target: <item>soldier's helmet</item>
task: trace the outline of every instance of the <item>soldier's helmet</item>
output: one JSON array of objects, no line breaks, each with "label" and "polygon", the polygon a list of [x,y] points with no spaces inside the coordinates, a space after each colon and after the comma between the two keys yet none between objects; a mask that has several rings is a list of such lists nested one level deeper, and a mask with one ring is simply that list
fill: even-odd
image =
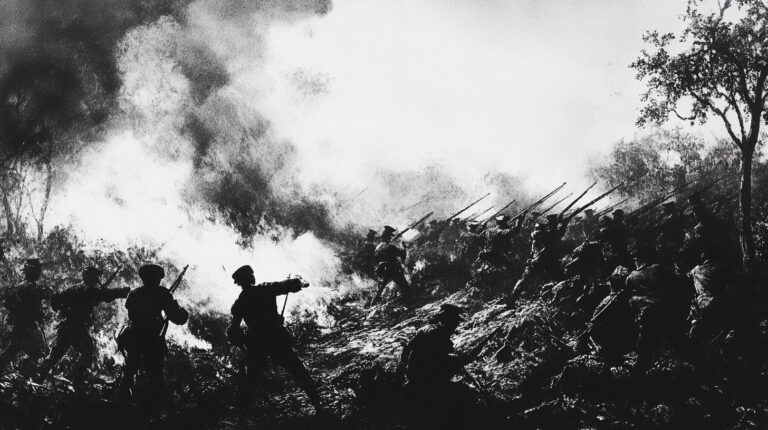
[{"label": "soldier's helmet", "polygon": [[83,279],[87,278],[100,276],[102,274],[102,270],[92,266],[88,266],[90,267],[86,267],[81,273]]},{"label": "soldier's helmet", "polygon": [[387,237],[387,238],[392,236],[396,230],[396,229],[392,227],[387,225],[388,226],[384,226],[381,236],[382,238]]},{"label": "soldier's helmet", "polygon": [[594,215],[594,210],[592,208],[588,208],[584,210],[585,215],[589,217],[592,217],[590,216]]},{"label": "soldier's helmet", "polygon": [[154,283],[158,282],[164,278],[165,274],[164,270],[161,266],[154,264],[147,264],[140,267],[138,273],[141,280],[146,283]]},{"label": "soldier's helmet", "polygon": [[625,212],[621,209],[617,209],[613,211],[612,214],[614,220],[620,220],[624,218]]},{"label": "soldier's helmet", "polygon": [[248,279],[254,272],[250,265],[244,265],[239,267],[236,271],[232,273],[231,277],[236,284],[241,284],[248,281]]},{"label": "soldier's helmet", "polygon": [[475,221],[471,221],[467,223],[467,228],[469,231],[473,231],[477,229],[479,225],[479,223]]},{"label": "soldier's helmet", "polygon": [[377,232],[375,230],[369,229],[366,237],[367,239],[371,239],[375,237],[377,234]]},{"label": "soldier's helmet", "polygon": [[438,312],[434,315],[434,319],[439,322],[452,323],[456,323],[461,322],[466,320],[460,315],[464,312],[464,309],[458,306],[451,304],[442,304]]},{"label": "soldier's helmet", "polygon": [[508,215],[504,214],[505,215],[500,215],[495,218],[496,223],[501,225],[506,224],[509,222],[510,218]]}]

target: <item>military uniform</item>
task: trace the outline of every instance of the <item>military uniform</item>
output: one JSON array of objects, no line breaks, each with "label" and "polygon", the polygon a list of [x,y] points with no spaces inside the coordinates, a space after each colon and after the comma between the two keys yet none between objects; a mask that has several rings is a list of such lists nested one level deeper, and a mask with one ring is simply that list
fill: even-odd
[{"label": "military uniform", "polygon": [[389,242],[395,229],[386,225],[381,236],[381,241],[377,246],[375,252],[375,257],[377,264],[375,272],[378,278],[378,285],[377,292],[371,303],[373,304],[378,302],[385,287],[391,282],[395,283],[404,297],[410,295],[410,287],[409,283],[405,277],[405,272],[402,263],[405,259],[407,255],[406,250],[395,245]]},{"label": "military uniform", "polygon": [[653,264],[643,261],[641,265],[627,277],[626,283],[630,296],[629,302],[638,332],[636,351],[638,356],[636,370],[645,370],[651,363],[652,357],[664,336],[678,340],[682,330],[690,297],[686,291],[685,286],[672,270],[658,264]]},{"label": "military uniform", "polygon": [[460,315],[462,309],[452,305],[444,304],[432,323],[420,329],[404,348],[401,357],[401,365],[405,372],[406,379],[404,405],[406,419],[419,428],[466,428],[462,421],[470,417],[473,404],[473,395],[467,386],[452,381],[453,376],[463,369],[467,361],[455,353],[451,336],[462,319]]},{"label": "military uniform", "polygon": [[8,343],[0,356],[0,372],[4,371],[9,364],[22,352],[32,359],[37,359],[45,354],[47,347],[43,331],[44,321],[44,302],[48,300],[49,294],[48,290],[37,282],[41,273],[41,266],[38,259],[28,259],[25,264],[23,270],[26,278],[25,282],[4,292],[2,299],[7,312],[4,323],[11,328]]},{"label": "military uniform", "polygon": [[507,224],[509,218],[505,216],[501,216],[496,219],[497,223],[497,227],[488,229],[484,232],[484,247],[478,257],[479,260],[488,264],[493,267],[508,270],[512,269],[512,265],[509,254],[512,249],[512,240],[516,234],[520,231],[522,224],[522,219],[519,219],[516,225],[510,228]]},{"label": "military uniform", "polygon": [[561,240],[565,232],[567,225],[561,224],[557,215],[550,215],[547,224],[536,224],[532,235],[531,256],[527,262],[525,270],[512,291],[512,296],[516,297],[523,292],[532,283],[543,283],[549,281],[561,279],[563,274],[560,262],[560,250]]},{"label": "military uniform", "polygon": [[459,248],[457,252],[458,257],[463,263],[468,265],[475,261],[483,246],[484,241],[483,236],[477,233],[478,224],[473,222],[468,224],[468,230],[461,234],[459,241]]},{"label": "military uniform", "polygon": [[[317,410],[321,411],[319,395],[309,372],[292,348],[293,339],[283,325],[283,319],[277,310],[276,297],[301,290],[303,285],[300,279],[290,279],[279,282],[270,282],[252,286],[253,272],[250,266],[242,266],[231,276],[243,289],[231,309],[232,320],[227,331],[228,339],[235,345],[244,347],[246,352],[246,369],[247,385],[241,395],[241,401],[247,400],[251,389],[256,386],[268,365],[267,358],[270,357],[280,363],[297,381]],[[241,327],[243,321],[249,329],[244,333]]]},{"label": "military uniform", "polygon": [[[131,288],[109,289],[100,288],[88,281],[84,281],[54,296],[51,303],[53,309],[60,312],[62,319],[58,326],[56,337],[50,354],[43,363],[40,372],[39,379],[43,380],[54,366],[70,348],[74,349],[78,356],[74,380],[76,384],[83,381],[84,373],[93,361],[95,357],[96,350],[89,331],[93,324],[93,308],[100,303],[113,301],[118,298],[126,298]],[[84,279],[93,273],[97,278],[101,272],[94,268],[90,268],[83,272]]]},{"label": "military uniform", "polygon": [[126,300],[125,304],[130,322],[128,328],[118,336],[118,345],[126,356],[121,391],[122,395],[128,395],[134,382],[134,377],[140,369],[145,370],[150,380],[152,393],[156,400],[161,401],[163,397],[164,381],[163,366],[167,348],[165,337],[160,335],[164,325],[163,313],[173,324],[182,325],[188,321],[188,312],[179,305],[168,289],[159,285],[160,281],[164,276],[164,270],[156,265],[144,265],[138,271],[143,282],[142,286],[131,291]]}]

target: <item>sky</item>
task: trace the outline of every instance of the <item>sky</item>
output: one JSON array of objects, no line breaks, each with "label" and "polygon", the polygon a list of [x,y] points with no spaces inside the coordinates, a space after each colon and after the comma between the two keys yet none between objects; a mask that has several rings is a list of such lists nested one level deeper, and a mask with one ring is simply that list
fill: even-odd
[{"label": "sky", "polygon": [[642,34],[647,30],[677,31],[682,27],[678,16],[685,11],[686,0],[618,1],[552,1],[338,0],[329,14],[298,22],[272,25],[265,37],[266,55],[262,68],[239,75],[240,82],[251,82],[263,111],[274,122],[277,132],[295,142],[306,161],[304,174],[310,180],[365,181],[365,176],[378,168],[415,169],[438,162],[470,181],[489,171],[502,171],[528,178],[527,186],[544,190],[565,180],[583,185],[589,160],[607,152],[616,141],[634,137],[643,86],[628,66],[643,49]]}]

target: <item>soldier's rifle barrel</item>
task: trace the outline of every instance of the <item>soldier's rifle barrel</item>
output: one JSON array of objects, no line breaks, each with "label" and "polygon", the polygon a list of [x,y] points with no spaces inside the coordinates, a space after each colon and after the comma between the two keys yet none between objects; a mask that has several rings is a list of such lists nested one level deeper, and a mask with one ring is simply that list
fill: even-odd
[{"label": "soldier's rifle barrel", "polygon": [[101,286],[102,289],[106,289],[114,280],[124,266],[124,265],[121,264],[110,276]]},{"label": "soldier's rifle barrel", "polygon": [[449,221],[467,210],[491,194],[489,191],[488,193],[473,202],[459,211],[455,213],[446,219],[445,221]]},{"label": "soldier's rifle barrel", "polygon": [[552,205],[545,209],[541,211],[542,216],[543,215],[546,214],[555,207],[559,204],[561,203],[568,198],[573,195],[573,192],[570,193]]},{"label": "soldier's rifle barrel", "polygon": [[399,238],[405,233],[410,230],[416,227],[430,217],[435,212],[429,212],[429,213],[410,225],[405,229],[401,231],[395,236],[392,238],[392,242],[393,241]]},{"label": "soldier's rifle barrel", "polygon": [[513,199],[499,210],[500,211],[495,212],[492,216],[483,221],[482,225],[484,225],[492,219],[499,215],[500,214],[510,206],[517,201],[515,200],[517,199]]},{"label": "soldier's rifle barrel", "polygon": [[524,209],[514,216],[513,219],[517,218],[525,214],[541,204],[550,198],[555,194],[561,190],[566,184],[564,181],[563,183],[550,192],[545,195],[541,198]]},{"label": "soldier's rifle barrel", "polygon": [[625,184],[621,183],[615,186],[599,196],[586,204],[580,207],[567,216],[569,220],[578,214],[586,209],[604,198],[612,193],[619,188]]},{"label": "soldier's rifle barrel", "polygon": [[488,208],[476,214],[468,220],[470,221],[474,221],[494,208],[495,206],[494,207],[493,205]]},{"label": "soldier's rifle barrel", "polygon": [[631,212],[627,217],[636,216],[640,215],[652,209],[676,194],[680,192],[695,182],[695,180],[691,180],[678,187],[674,189],[670,192],[661,197],[656,199],[645,205]]},{"label": "soldier's rifle barrel", "polygon": [[611,205],[604,209],[598,212],[596,215],[599,216],[609,212],[610,211],[620,205],[624,203],[625,203],[631,199],[631,197],[628,197],[624,199],[615,204]]},{"label": "soldier's rifle barrel", "polygon": [[565,213],[569,210],[594,187],[597,183],[597,181],[595,181],[583,192],[559,213],[558,217],[562,218]]},{"label": "soldier's rifle barrel", "polygon": [[[179,274],[169,289],[169,293],[173,294],[180,285],[183,278],[189,266],[190,265],[186,265]],[[163,322],[163,326],[160,333],[159,337],[165,337],[169,326],[169,319],[166,315]]]}]

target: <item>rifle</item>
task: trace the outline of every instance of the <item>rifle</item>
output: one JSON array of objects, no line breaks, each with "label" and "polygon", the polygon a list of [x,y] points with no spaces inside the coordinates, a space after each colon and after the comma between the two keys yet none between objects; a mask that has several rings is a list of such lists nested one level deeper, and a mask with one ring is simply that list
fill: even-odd
[{"label": "rifle", "polygon": [[474,221],[494,208],[496,206],[491,206],[488,208],[478,213],[469,219],[469,221]]},{"label": "rifle", "polygon": [[565,213],[572,207],[582,198],[586,195],[587,192],[597,184],[597,182],[595,181],[582,193],[573,201],[567,206],[562,210],[558,216],[560,218],[562,218]]},{"label": "rifle", "polygon": [[409,226],[405,229],[401,231],[395,236],[390,241],[394,241],[399,238],[406,232],[414,228],[423,222],[431,216],[434,212],[429,212],[429,213],[418,220]]},{"label": "rifle", "polygon": [[[169,293],[173,294],[180,284],[184,275],[190,265],[186,265],[183,269],[179,274],[169,289]],[[166,315],[163,322],[163,326],[159,335],[160,338],[164,338],[168,329],[169,325],[169,319]]]},{"label": "rifle", "polygon": [[631,199],[631,197],[628,197],[624,199],[615,204],[609,206],[601,210],[594,215],[599,216],[600,216],[609,212],[616,207],[624,203],[625,203]]},{"label": "rifle", "polygon": [[102,290],[106,290],[109,285],[110,284],[111,284],[122,269],[123,265],[121,264],[115,272],[113,272],[105,282],[101,284],[101,288]]},{"label": "rifle", "polygon": [[547,194],[521,211],[512,218],[515,219],[528,212],[548,199],[563,188],[567,184],[564,181],[563,183]]},{"label": "rifle", "polygon": [[543,215],[547,213],[552,209],[565,200],[572,195],[574,194],[572,192],[570,193],[549,207],[544,210],[541,211],[542,216]]},{"label": "rifle", "polygon": [[510,206],[517,200],[515,199],[511,201],[500,209],[500,210],[496,212],[481,223],[482,226],[484,226],[492,219],[493,219],[500,214]]},{"label": "rifle", "polygon": [[485,198],[490,195],[489,191],[488,193],[470,204],[459,211],[455,213],[446,219],[445,221],[449,221],[455,217],[459,215]]},{"label": "rifle", "polygon": [[674,189],[669,193],[661,197],[654,200],[647,204],[636,209],[625,217],[628,218],[633,216],[637,216],[657,206],[663,202],[684,189],[696,181],[692,180]]},{"label": "rifle", "polygon": [[586,209],[590,206],[601,200],[607,196],[612,193],[620,187],[625,184],[621,183],[620,184],[612,188],[599,196],[588,203],[569,214],[567,218],[568,221],[581,212]]},{"label": "rifle", "polygon": [[592,316],[592,317],[588,323],[588,327],[579,334],[576,338],[576,340],[579,340],[590,334],[592,329],[592,325],[606,310],[610,308],[615,301],[624,294],[626,288],[623,288],[615,294],[615,295],[599,312]]}]

